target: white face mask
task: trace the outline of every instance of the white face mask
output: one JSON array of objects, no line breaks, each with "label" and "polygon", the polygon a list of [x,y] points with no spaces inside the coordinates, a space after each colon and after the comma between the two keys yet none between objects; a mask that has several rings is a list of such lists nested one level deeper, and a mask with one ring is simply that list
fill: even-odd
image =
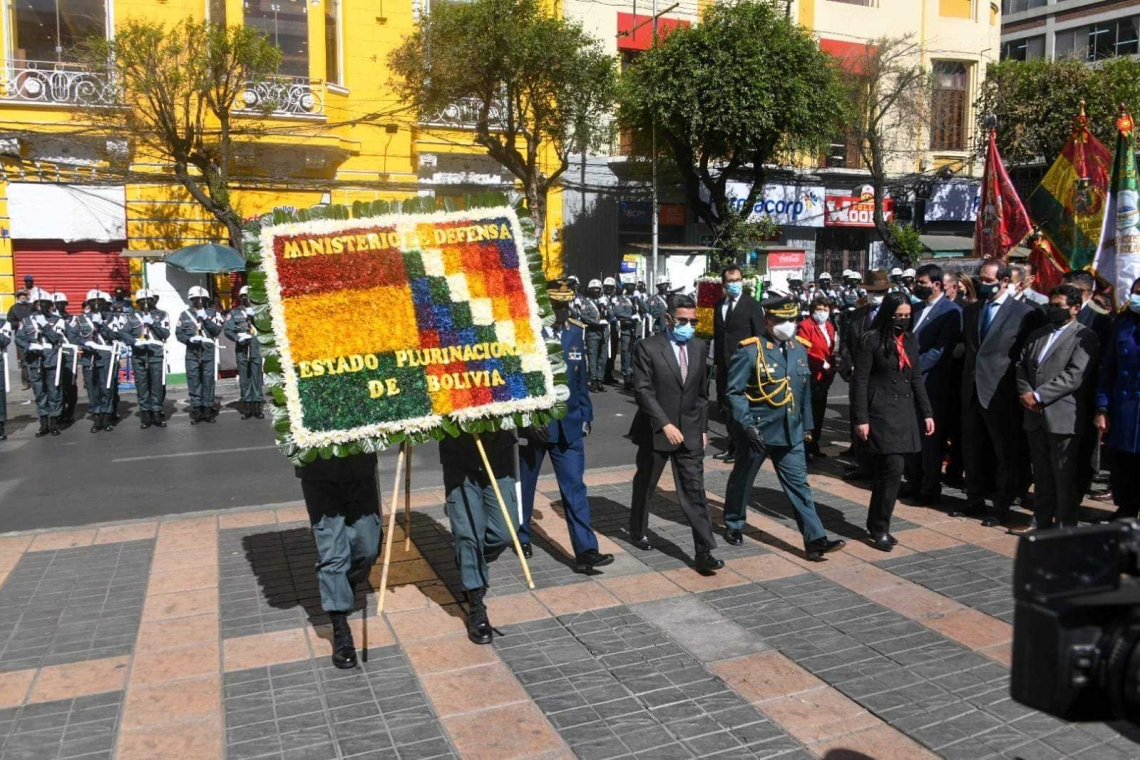
[{"label": "white face mask", "polygon": [[870,302],[874,305],[879,305],[883,302],[884,296],[880,294],[881,295],[874,295],[870,297]]},{"label": "white face mask", "polygon": [[813,318],[818,324],[822,325],[826,323],[829,319],[830,315],[830,311],[817,311],[813,313]]},{"label": "white face mask", "polygon": [[773,334],[776,339],[782,341],[787,341],[792,339],[796,335],[797,325],[793,322],[783,322],[773,327]]}]

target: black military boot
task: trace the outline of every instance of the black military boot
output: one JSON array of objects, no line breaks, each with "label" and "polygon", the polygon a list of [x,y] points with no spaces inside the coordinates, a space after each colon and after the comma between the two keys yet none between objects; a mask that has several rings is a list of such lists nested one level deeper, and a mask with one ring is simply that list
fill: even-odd
[{"label": "black military boot", "polygon": [[263,402],[255,402],[253,416],[258,419],[264,419],[265,416],[263,412]]},{"label": "black military boot", "polygon": [[487,610],[484,602],[485,588],[465,591],[468,604],[467,628],[468,638],[476,644],[490,644],[493,639],[493,630],[487,616]]},{"label": "black military boot", "polygon": [[55,436],[61,435],[61,430],[60,430],[57,417],[50,417],[49,420],[49,429],[50,435]]},{"label": "black military boot", "polygon": [[42,437],[48,435],[49,431],[48,421],[48,417],[42,415],[39,419],[40,425],[38,430],[35,435],[35,437]]},{"label": "black military boot", "polygon": [[347,612],[331,612],[330,617],[333,629],[333,646],[332,663],[339,669],[351,669],[357,665],[357,657],[352,632],[347,619]]},{"label": "black military boot", "polygon": [[189,414],[190,418],[190,425],[197,425],[201,421],[200,416],[200,411],[198,407],[191,407]]},{"label": "black military boot", "polygon": [[146,429],[150,428],[152,423],[151,418],[151,413],[143,410],[140,414],[140,429]]},{"label": "black military boot", "polygon": [[111,414],[102,415],[103,431],[108,432],[114,431],[114,423],[117,418]]},{"label": "black military boot", "polygon": [[8,439],[5,431],[5,423],[0,421],[0,441],[4,441]]},{"label": "black military boot", "polygon": [[241,402],[241,413],[240,420],[249,420],[252,416],[252,409],[253,405],[252,402]]},{"label": "black military boot", "polygon": [[216,422],[218,413],[216,409],[212,407],[208,407],[203,410],[202,415],[203,421],[211,424]]},{"label": "black military boot", "polygon": [[97,414],[92,415],[93,424],[90,430],[91,433],[95,433],[99,432],[102,428],[101,419],[101,415]]},{"label": "black military boot", "polygon": [[162,428],[168,427],[166,421],[165,423],[163,412],[151,412],[151,423],[153,427]]}]

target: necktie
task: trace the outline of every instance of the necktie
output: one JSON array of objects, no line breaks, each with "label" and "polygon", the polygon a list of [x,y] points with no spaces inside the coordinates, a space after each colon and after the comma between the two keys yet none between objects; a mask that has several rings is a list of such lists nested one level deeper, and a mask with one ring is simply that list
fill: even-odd
[{"label": "necktie", "polygon": [[679,347],[679,354],[680,358],[679,360],[682,382],[684,383],[687,378],[688,363],[687,348],[685,345],[681,344]]},{"label": "necktie", "polygon": [[981,329],[981,338],[984,340],[992,323],[993,318],[994,304],[993,300],[986,303],[984,308]]},{"label": "necktie", "polygon": [[735,299],[730,298],[728,302],[726,311],[725,316],[726,323],[731,316],[733,312],[735,305]]}]

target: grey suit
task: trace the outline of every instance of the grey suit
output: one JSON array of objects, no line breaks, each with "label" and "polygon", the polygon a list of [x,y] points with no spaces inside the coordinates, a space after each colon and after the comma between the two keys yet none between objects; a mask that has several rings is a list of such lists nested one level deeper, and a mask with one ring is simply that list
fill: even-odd
[{"label": "grey suit", "polygon": [[[659,333],[636,343],[633,381],[638,409],[629,435],[638,447],[630,519],[630,533],[634,540],[645,537],[648,523],[648,500],[655,490],[666,463],[671,461],[680,504],[691,526],[697,551],[708,551],[716,547],[706,499],[703,474],[704,436],[707,429],[708,403],[707,343],[694,337],[682,347],[687,357],[687,373],[683,376],[668,333]],[[670,444],[662,431],[668,423],[677,426],[685,439],[680,445]]]},{"label": "grey suit", "polygon": [[1018,394],[1034,393],[1044,407],[1041,412],[1024,410],[1024,428],[1028,433],[1034,472],[1035,494],[1035,513],[1039,529],[1053,527],[1055,521],[1063,526],[1076,524],[1080,498],[1075,476],[1081,440],[1088,433],[1092,416],[1092,393],[1095,386],[1095,372],[1099,343],[1095,332],[1075,322],[1063,328],[1045,353],[1053,328],[1044,328],[1033,333],[1027,342],[1017,368]]}]

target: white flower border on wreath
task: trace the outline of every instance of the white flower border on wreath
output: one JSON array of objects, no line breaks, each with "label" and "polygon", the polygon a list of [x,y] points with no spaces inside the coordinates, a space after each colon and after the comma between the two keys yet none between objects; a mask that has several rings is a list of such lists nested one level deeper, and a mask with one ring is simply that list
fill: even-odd
[{"label": "white flower border on wreath", "polygon": [[[276,348],[282,368],[280,384],[284,392],[289,423],[289,444],[302,450],[365,442],[369,439],[387,439],[394,435],[423,434],[446,426],[448,420],[461,425],[477,420],[500,418],[504,428],[514,427],[512,416],[522,414],[522,426],[530,424],[529,413],[551,411],[569,398],[568,385],[556,383],[555,368],[551,366],[548,342],[542,338],[543,325],[529,260],[533,242],[524,232],[515,209],[507,206],[460,211],[404,214],[397,211],[377,216],[357,216],[286,223],[262,227],[259,238],[261,266],[265,274],[265,293],[271,317]],[[296,371],[285,326],[284,305],[280,296],[280,286],[273,243],[278,236],[340,232],[347,228],[393,223],[398,228],[418,225],[499,218],[508,217],[516,244],[520,270],[530,313],[529,321],[544,360],[543,375],[547,393],[542,396],[507,402],[496,402],[473,409],[462,409],[448,415],[430,415],[397,422],[379,423],[344,430],[315,432],[304,428]],[[363,450],[376,449],[365,445]]]}]

